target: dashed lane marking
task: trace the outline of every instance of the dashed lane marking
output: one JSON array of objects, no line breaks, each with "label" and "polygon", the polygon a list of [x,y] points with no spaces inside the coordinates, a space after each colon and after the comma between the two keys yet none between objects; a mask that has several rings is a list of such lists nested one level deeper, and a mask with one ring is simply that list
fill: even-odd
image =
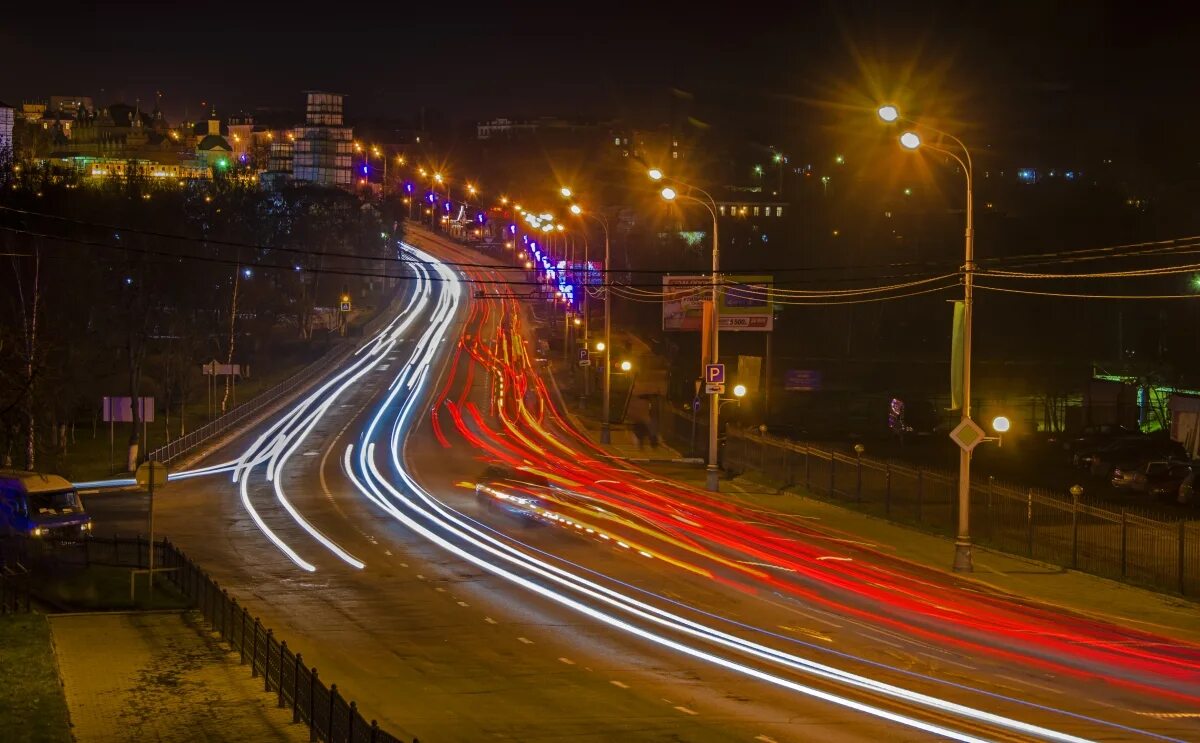
[{"label": "dashed lane marking", "polygon": [[686,714],[693,715],[697,715],[699,713],[684,706],[676,706],[673,708]]},{"label": "dashed lane marking", "polygon": [[524,637],[518,637],[517,639],[522,643],[531,645],[535,643],[532,641]]},{"label": "dashed lane marking", "polygon": [[763,743],[778,743],[774,739],[764,734],[756,736],[754,740],[759,741]]},{"label": "dashed lane marking", "polygon": [[495,620],[490,617],[485,617],[484,620],[486,622],[493,625],[497,624],[496,620]]},{"label": "dashed lane marking", "polygon": [[469,607],[469,604],[463,601],[458,601],[456,602],[459,606],[464,607]]},{"label": "dashed lane marking", "polygon": [[617,680],[611,680],[609,683],[620,688],[625,689],[631,688],[626,684]]},{"label": "dashed lane marking", "polygon": [[558,660],[563,663],[569,665],[575,665],[575,662],[568,658],[564,657],[559,657]]}]

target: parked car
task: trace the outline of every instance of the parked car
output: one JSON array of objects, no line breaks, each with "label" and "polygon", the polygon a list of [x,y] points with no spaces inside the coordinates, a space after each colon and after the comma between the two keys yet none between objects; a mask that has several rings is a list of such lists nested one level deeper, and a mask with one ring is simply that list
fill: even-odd
[{"label": "parked car", "polygon": [[1076,466],[1083,469],[1090,469],[1092,461],[1101,453],[1116,449],[1129,444],[1146,440],[1147,436],[1140,434],[1126,435],[1111,439],[1097,440],[1087,443],[1082,443],[1075,448],[1072,457],[1072,463]]},{"label": "parked car", "polygon": [[1185,461],[1155,460],[1146,463],[1139,468],[1114,469],[1112,483],[1114,487],[1145,494],[1154,498],[1172,500],[1176,498],[1180,487],[1185,478],[1193,472],[1193,463]]},{"label": "parked car", "polygon": [[1197,498],[1196,489],[1196,483],[1197,473],[1200,467],[1194,466],[1181,482],[1177,490],[1176,498],[1176,502],[1181,505],[1188,505],[1195,506],[1200,505],[1200,498]]},{"label": "parked car", "polygon": [[1168,438],[1147,436],[1140,439],[1116,442],[1112,445],[1098,450],[1091,455],[1089,466],[1091,475],[1111,478],[1114,469],[1135,469],[1144,463],[1153,460],[1187,460],[1187,452],[1183,445]]},{"label": "parked car", "polygon": [[0,534],[53,538],[77,538],[92,530],[92,519],[86,512],[73,485],[61,476],[16,470],[0,470]]}]

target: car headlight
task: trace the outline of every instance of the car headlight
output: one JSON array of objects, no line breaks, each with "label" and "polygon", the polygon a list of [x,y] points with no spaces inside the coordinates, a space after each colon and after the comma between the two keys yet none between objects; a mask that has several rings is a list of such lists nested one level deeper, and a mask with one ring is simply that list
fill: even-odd
[{"label": "car headlight", "polygon": [[42,527],[35,527],[32,532],[32,535],[36,537],[40,537],[46,534],[47,530]]},{"label": "car headlight", "polygon": [[90,522],[85,522],[82,526],[82,530],[90,532],[93,528],[93,523],[89,521]]}]

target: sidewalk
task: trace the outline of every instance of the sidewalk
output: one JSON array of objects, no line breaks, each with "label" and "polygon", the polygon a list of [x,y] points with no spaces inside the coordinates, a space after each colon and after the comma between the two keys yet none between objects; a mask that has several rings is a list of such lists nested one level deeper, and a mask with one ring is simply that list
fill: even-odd
[{"label": "sidewalk", "polygon": [[[1200,606],[1185,599],[1019,557],[975,547],[973,574],[954,573],[950,568],[954,547],[951,539],[925,533],[838,506],[804,494],[799,488],[782,492],[744,477],[720,480],[722,493],[740,506],[802,521],[805,527],[821,529],[835,537],[848,538],[899,559],[998,591],[1134,628],[1200,643]],[[674,480],[702,490],[705,485],[705,469],[699,464],[682,464],[683,456],[663,443],[656,449],[639,450],[633,434],[622,427],[613,427],[611,445],[599,445],[615,457],[635,464],[662,478]],[[600,418],[579,411],[577,402],[560,393],[559,398],[569,419],[593,441],[599,442]]]},{"label": "sidewalk", "polygon": [[261,679],[252,679],[248,668],[214,639],[193,612],[62,614],[49,618],[55,651],[66,694],[73,734],[76,741],[158,740],[165,741],[302,741],[308,738],[306,726],[293,724],[289,710],[276,708],[276,695],[263,692]]}]

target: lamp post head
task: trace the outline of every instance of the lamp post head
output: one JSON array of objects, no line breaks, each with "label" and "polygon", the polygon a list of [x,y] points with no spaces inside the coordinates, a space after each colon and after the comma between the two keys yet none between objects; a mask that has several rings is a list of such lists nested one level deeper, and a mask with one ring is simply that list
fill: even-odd
[{"label": "lamp post head", "polygon": [[606,344],[602,341],[598,341],[595,345],[595,350],[598,352],[602,352],[606,349]]},{"label": "lamp post head", "polygon": [[883,122],[890,123],[897,121],[900,117],[898,109],[893,105],[886,105],[880,106],[876,113]]},{"label": "lamp post head", "polygon": [[444,179],[441,173],[435,173],[434,176],[434,180],[439,183],[442,183]]},{"label": "lamp post head", "polygon": [[741,398],[746,395],[747,389],[745,385],[741,384],[738,384],[733,387],[733,393],[736,398]]},{"label": "lamp post head", "polygon": [[920,137],[915,132],[909,131],[904,133],[900,136],[899,141],[902,147],[909,150],[915,150],[920,147],[922,143]]},{"label": "lamp post head", "polygon": [[668,201],[672,201],[676,198],[677,194],[675,190],[669,187],[664,187],[661,191],[661,195],[663,199]]},{"label": "lamp post head", "polygon": [[583,210],[578,204],[572,204],[570,207],[570,211],[575,215],[581,215]]},{"label": "lamp post head", "polygon": [[565,198],[570,198],[572,195],[572,190],[566,186],[560,188],[561,195]]},{"label": "lamp post head", "polygon": [[648,175],[650,179],[654,181],[658,181],[662,179],[664,175],[663,171],[657,168],[652,168],[648,170]]},{"label": "lamp post head", "polygon": [[564,231],[565,227],[561,222],[556,225],[556,229],[561,232],[562,231]]},{"label": "lamp post head", "polygon": [[632,369],[632,365],[630,361],[626,360],[620,363],[620,367],[622,371],[627,372]]},{"label": "lamp post head", "polygon": [[993,430],[1001,434],[1009,431],[1011,424],[1008,418],[1004,416],[998,416],[992,420],[992,424]]}]

